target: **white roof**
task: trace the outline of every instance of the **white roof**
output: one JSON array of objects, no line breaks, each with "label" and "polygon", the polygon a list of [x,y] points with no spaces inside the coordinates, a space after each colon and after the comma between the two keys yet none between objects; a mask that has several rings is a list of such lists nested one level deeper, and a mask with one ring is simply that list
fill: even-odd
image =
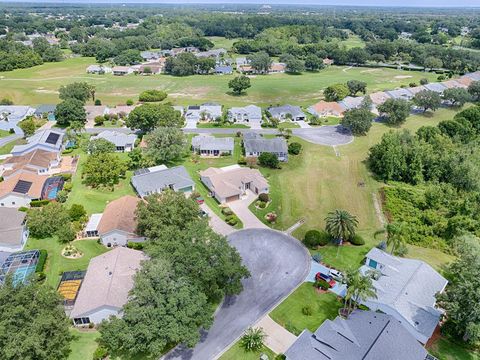
[{"label": "white roof", "polygon": [[114,144],[118,147],[119,146],[125,146],[129,144],[134,144],[137,137],[135,134],[126,134],[121,132],[105,130],[100,133],[96,136],[92,136],[92,140],[101,138],[106,140]]},{"label": "white roof", "polygon": [[85,228],[85,231],[93,231],[97,230],[98,226],[103,214],[101,213],[97,214],[93,214],[91,215],[87,224]]}]

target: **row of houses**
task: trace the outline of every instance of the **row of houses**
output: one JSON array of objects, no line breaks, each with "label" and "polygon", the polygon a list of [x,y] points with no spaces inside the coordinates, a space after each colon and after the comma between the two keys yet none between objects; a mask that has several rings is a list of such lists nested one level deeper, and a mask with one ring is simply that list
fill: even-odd
[{"label": "row of houses", "polygon": [[16,134],[23,135],[23,131],[21,129],[18,124],[23,120],[30,116],[34,116],[38,118],[46,117],[49,120],[54,120],[54,115],[55,105],[51,105],[45,104],[46,105],[41,105],[35,108],[30,106],[20,105],[0,105],[0,130],[8,131],[12,132]]},{"label": "row of houses", "polygon": [[323,359],[327,360],[362,359],[421,360],[431,359],[424,347],[435,331],[444,312],[436,306],[436,295],[443,292],[448,281],[423,261],[397,257],[373,247],[366,255],[364,263],[359,270],[363,275],[371,277],[376,293],[376,297],[360,301],[369,311],[356,310],[347,318],[337,317],[334,321],[326,320],[314,333],[305,329],[285,353],[287,360],[296,360]]},{"label": "row of houses", "polygon": [[473,81],[480,81],[480,72],[470,73],[456,79],[447,80],[442,82],[437,82],[413,87],[403,88],[387,91],[380,91],[364,96],[356,97],[348,96],[340,102],[331,102],[321,101],[309,107],[308,112],[318,117],[335,116],[342,116],[345,111],[360,107],[366,96],[368,96],[372,102],[372,112],[378,113],[377,108],[389,99],[401,99],[409,101],[413,99],[417,93],[426,90],[433,91],[442,95],[445,90],[455,88],[461,88],[466,89]]}]

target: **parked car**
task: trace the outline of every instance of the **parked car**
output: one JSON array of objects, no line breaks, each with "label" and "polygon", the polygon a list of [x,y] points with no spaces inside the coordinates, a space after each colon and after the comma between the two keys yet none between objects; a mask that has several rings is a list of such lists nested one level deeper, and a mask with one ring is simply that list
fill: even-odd
[{"label": "parked car", "polygon": [[330,269],[330,274],[335,280],[340,281],[343,279],[343,273],[342,273],[339,271],[334,269]]},{"label": "parked car", "polygon": [[202,205],[204,202],[204,198],[200,196],[196,198],[195,197],[195,202],[196,200],[197,204]]},{"label": "parked car", "polygon": [[330,286],[331,287],[335,286],[336,285],[336,281],[334,280],[332,276],[324,274],[320,272],[318,272],[315,277],[316,280],[323,280],[327,282]]}]

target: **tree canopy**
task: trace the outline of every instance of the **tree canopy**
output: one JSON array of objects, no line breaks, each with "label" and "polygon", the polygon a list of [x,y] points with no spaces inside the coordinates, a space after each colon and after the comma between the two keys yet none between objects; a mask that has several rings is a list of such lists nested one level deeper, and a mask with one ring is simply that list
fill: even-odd
[{"label": "tree canopy", "polygon": [[83,167],[82,178],[85,185],[95,188],[100,187],[107,187],[112,188],[119,183],[120,178],[124,176],[127,169],[127,164],[119,158],[116,154],[108,153],[98,153],[89,156]]},{"label": "tree canopy", "polygon": [[66,99],[57,105],[55,111],[55,119],[59,125],[67,126],[75,122],[86,124],[86,112],[83,106],[85,104],[81,101],[76,99]]},{"label": "tree canopy", "polygon": [[366,135],[372,126],[372,122],[375,117],[369,110],[362,108],[352,109],[345,112],[343,117],[341,121],[342,126],[348,128],[355,136],[362,135]]},{"label": "tree canopy", "polygon": [[327,87],[324,91],[325,100],[329,102],[337,102],[342,100],[349,95],[350,92],[348,87],[346,85],[342,84],[334,84],[336,85],[331,85]]},{"label": "tree canopy", "polygon": [[169,163],[180,158],[185,154],[187,141],[186,137],[182,130],[174,127],[157,127],[157,128],[144,137],[147,147],[144,152],[146,158],[156,165],[160,164]]},{"label": "tree canopy", "polygon": [[90,99],[95,100],[95,87],[85,82],[74,82],[67,85],[62,85],[59,90],[59,98],[62,100],[75,99],[82,102],[83,104]]},{"label": "tree canopy", "polygon": [[378,106],[379,112],[384,116],[386,123],[393,125],[398,125],[404,123],[407,118],[410,114],[411,108],[410,104],[407,100],[399,99],[387,99],[382,105]]},{"label": "tree canopy", "polygon": [[250,78],[247,77],[242,75],[243,76],[238,76],[228,82],[228,87],[232,89],[233,93],[239,95],[246,90],[251,87],[251,83]]},{"label": "tree canopy", "polygon": [[145,133],[152,131],[156,127],[175,127],[180,128],[183,124],[183,120],[180,112],[175,110],[171,105],[163,104],[145,104],[135,108],[129,115],[126,121],[127,126],[132,129],[138,129]]}]

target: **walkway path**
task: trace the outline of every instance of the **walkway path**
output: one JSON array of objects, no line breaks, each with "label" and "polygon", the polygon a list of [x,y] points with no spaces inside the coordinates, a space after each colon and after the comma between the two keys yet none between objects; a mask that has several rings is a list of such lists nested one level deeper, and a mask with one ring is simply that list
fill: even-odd
[{"label": "walkway path", "polygon": [[244,229],[251,229],[255,228],[260,229],[265,229],[269,227],[261,221],[250,211],[249,206],[251,203],[257,199],[257,195],[256,195],[251,191],[247,190],[247,196],[240,200],[233,201],[228,203],[228,205],[231,209],[238,217],[242,222],[244,226]]},{"label": "walkway path", "polygon": [[302,218],[285,231],[286,234],[290,235],[297,229],[305,223],[305,220],[306,219]]},{"label": "walkway path", "polygon": [[200,205],[200,208],[208,214],[209,218],[209,224],[214,231],[221,235],[227,236],[228,235],[235,231],[235,229],[226,223],[217,215],[204,203],[205,204]]},{"label": "walkway path", "polygon": [[288,331],[280,325],[271,319],[269,315],[265,315],[253,328],[262,328],[265,334],[267,335],[264,341],[265,345],[277,354],[285,353],[288,348],[294,343],[297,338],[296,336]]}]

